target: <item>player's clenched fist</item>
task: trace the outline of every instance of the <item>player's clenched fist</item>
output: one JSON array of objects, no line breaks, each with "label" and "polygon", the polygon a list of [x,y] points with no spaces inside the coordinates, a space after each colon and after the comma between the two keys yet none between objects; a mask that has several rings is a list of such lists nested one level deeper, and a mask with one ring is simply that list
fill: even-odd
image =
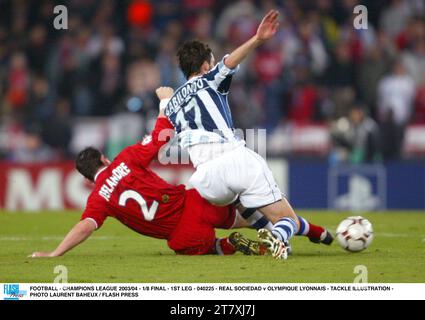
[{"label": "player's clenched fist", "polygon": [[170,99],[174,93],[174,90],[170,87],[160,87],[156,89],[156,93],[159,99],[161,100],[166,99]]}]

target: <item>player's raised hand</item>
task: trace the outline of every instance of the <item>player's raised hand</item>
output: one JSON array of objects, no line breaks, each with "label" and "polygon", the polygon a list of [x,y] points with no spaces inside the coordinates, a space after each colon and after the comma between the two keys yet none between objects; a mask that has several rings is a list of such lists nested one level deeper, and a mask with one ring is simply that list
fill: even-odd
[{"label": "player's raised hand", "polygon": [[170,99],[173,95],[174,94],[174,90],[170,87],[160,87],[156,89],[156,94],[160,101],[161,100],[166,99]]},{"label": "player's raised hand", "polygon": [[256,35],[258,40],[263,41],[265,41],[269,39],[274,36],[277,31],[279,24],[278,20],[279,16],[279,12],[276,10],[272,10],[267,13],[267,14],[263,19],[257,30],[257,34]]}]

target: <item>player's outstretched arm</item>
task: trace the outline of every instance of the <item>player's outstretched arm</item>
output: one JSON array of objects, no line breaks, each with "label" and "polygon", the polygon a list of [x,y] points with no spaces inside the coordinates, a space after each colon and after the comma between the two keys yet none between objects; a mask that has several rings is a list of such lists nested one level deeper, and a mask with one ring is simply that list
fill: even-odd
[{"label": "player's outstretched arm", "polygon": [[279,16],[279,12],[276,10],[271,10],[263,19],[257,30],[257,33],[250,39],[231,53],[225,60],[224,63],[228,68],[233,69],[237,67],[247,56],[249,54],[259,46],[266,41],[271,38],[276,34],[279,24],[278,20]]},{"label": "player's outstretched arm", "polygon": [[145,137],[142,143],[134,145],[134,160],[136,164],[142,167],[147,167],[156,156],[162,147],[167,144],[174,133],[174,128],[164,113],[164,110],[168,102],[175,92],[171,87],[161,87],[155,90],[160,101],[159,110],[159,114],[154,128],[150,135]]},{"label": "player's outstretched arm", "polygon": [[167,104],[173,95],[174,94],[174,90],[170,87],[160,87],[156,89],[156,94],[158,98],[160,101],[159,109],[159,113],[158,117],[165,117],[164,112],[164,110]]},{"label": "player's outstretched arm", "polygon": [[29,256],[33,258],[46,257],[54,257],[61,256],[67,252],[87,239],[93,232],[96,228],[95,224],[90,219],[86,219],[81,221],[77,224],[71,230],[60,244],[54,251],[50,252],[35,252]]}]

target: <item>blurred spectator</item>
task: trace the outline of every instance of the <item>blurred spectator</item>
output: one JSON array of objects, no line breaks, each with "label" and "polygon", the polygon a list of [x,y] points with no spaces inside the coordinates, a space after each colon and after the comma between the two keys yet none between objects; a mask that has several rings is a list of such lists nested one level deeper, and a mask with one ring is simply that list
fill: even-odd
[{"label": "blurred spectator", "polygon": [[391,110],[396,124],[400,126],[404,126],[411,120],[413,108],[413,103],[415,96],[415,84],[412,78],[407,73],[405,68],[401,62],[397,61],[394,65],[390,74],[381,80],[378,86],[378,110],[380,118],[382,119],[386,117],[389,110]]},{"label": "blurred spectator", "polygon": [[18,52],[12,55],[10,63],[10,67],[8,71],[6,89],[6,100],[12,109],[13,112],[17,113],[23,109],[28,100],[28,89],[30,85],[30,72],[27,66],[27,60],[23,52]]},{"label": "blurred spectator", "polygon": [[409,17],[413,14],[412,9],[409,5],[409,1],[405,0],[391,0],[390,5],[385,8],[382,13],[381,20],[381,26],[384,32],[388,34],[393,37],[397,36],[403,29],[407,23]]},{"label": "blurred spectator", "polygon": [[121,100],[124,88],[123,87],[124,80],[122,77],[121,66],[121,62],[119,58],[116,54],[107,52],[98,60],[96,80],[94,84],[95,89],[94,108],[94,115],[110,115],[115,111],[116,107]]},{"label": "blurred spectator", "polygon": [[331,61],[329,66],[324,74],[324,82],[331,92],[330,96],[334,106],[333,115],[339,117],[347,113],[348,109],[355,99],[355,92],[352,85],[354,81],[355,74],[355,70],[353,62],[351,58],[349,45],[345,42],[339,42],[336,47],[333,58]]},{"label": "blurred spectator", "polygon": [[104,25],[97,35],[96,34],[92,37],[87,45],[87,52],[93,57],[97,57],[103,54],[103,53],[110,54],[118,56],[122,54],[124,50],[124,44],[121,38],[115,34],[114,26],[110,25]]},{"label": "blurred spectator", "polygon": [[331,161],[338,163],[339,162],[362,163],[380,161],[380,135],[378,126],[373,119],[366,115],[364,106],[357,103],[352,106],[346,119],[345,117],[338,119],[331,130],[331,135],[333,143],[333,150],[331,153]]},{"label": "blurred spectator", "polygon": [[366,53],[358,68],[357,79],[356,78],[357,87],[360,99],[362,99],[369,108],[372,116],[376,116],[376,109],[378,85],[381,79],[386,75],[389,70],[389,66],[392,60],[391,56],[380,42],[379,44],[369,49]]},{"label": "blurred spectator", "polygon": [[417,94],[415,104],[415,116],[413,120],[414,123],[425,124],[425,83],[420,89],[419,87]]},{"label": "blurred spectator", "polygon": [[218,19],[217,24],[217,35],[219,39],[228,39],[234,46],[242,43],[254,34],[258,25],[256,8],[253,0],[238,0],[225,8]]},{"label": "blurred spectator", "polygon": [[33,77],[29,94],[29,100],[27,106],[27,114],[28,120],[37,122],[38,123],[52,116],[54,112],[54,104],[55,100],[50,87],[48,80],[43,76],[38,74]]},{"label": "blurred spectator", "polygon": [[401,60],[407,72],[414,81],[416,86],[419,87],[425,84],[425,31],[423,37],[423,38],[413,44],[411,51],[405,51],[401,57]]},{"label": "blurred spectator", "polygon": [[[324,123],[346,116],[353,102],[359,99],[365,103],[365,119],[373,118],[379,121],[383,139],[383,154],[386,159],[398,158],[402,149],[404,128],[411,122],[425,123],[425,2],[421,0],[336,0],[299,1],[253,0],[219,1],[207,0],[156,1],[140,0],[121,1],[111,0],[65,0],[61,3],[69,7],[69,29],[61,31],[52,29],[54,0],[0,0],[0,133],[0,155],[9,158],[9,152],[26,135],[20,128],[29,124],[41,126],[38,137],[42,150],[46,144],[55,155],[67,158],[72,128],[83,117],[104,117],[109,120],[122,112],[137,113],[141,132],[147,129],[156,113],[156,98],[153,90],[160,85],[179,86],[185,81],[176,61],[176,48],[186,38],[197,38],[210,44],[219,59],[254,34],[261,18],[270,8],[277,8],[281,13],[280,30],[275,38],[262,46],[242,64],[238,75],[234,77],[229,97],[235,124],[242,128],[266,127],[269,133],[283,131],[293,123],[299,124]],[[353,7],[359,4],[365,4],[369,10],[368,30],[354,30],[353,25]],[[392,68],[393,61],[399,61],[390,74],[386,75]]]},{"label": "blurred spectator", "polygon": [[284,53],[286,61],[289,65],[294,65],[303,64],[310,68],[313,74],[320,75],[325,69],[328,63],[328,56],[322,40],[318,35],[319,30],[317,24],[309,19],[302,20],[297,27],[297,34],[289,35],[284,46]]},{"label": "blurred spectator", "polygon": [[201,14],[200,12],[194,22],[193,30],[193,34],[194,38],[207,43],[212,43],[210,42],[214,41],[212,37],[212,31],[214,18],[211,12],[209,11],[202,11]]},{"label": "blurred spectator", "polygon": [[174,88],[178,87],[186,81],[183,74],[180,70],[177,61],[176,57],[177,43],[176,39],[172,36],[167,34],[162,38],[159,46],[159,50],[156,58],[156,62],[159,68],[161,80],[160,81],[161,85],[165,86],[169,86]]},{"label": "blurred spectator", "polygon": [[42,127],[41,136],[43,140],[48,146],[54,150],[56,155],[62,157],[66,157],[70,155],[69,149],[69,145],[71,140],[71,136],[72,128],[71,130],[70,111],[70,104],[68,100],[62,97],[57,103],[53,112],[41,122]]},{"label": "blurred spectator", "polygon": [[319,97],[319,93],[317,87],[313,84],[309,68],[299,66],[296,70],[295,86],[291,93],[289,112],[289,118],[299,124],[308,124],[320,118]]},{"label": "blurred spectator", "polygon": [[424,39],[425,35],[425,22],[423,17],[417,16],[413,16],[408,22],[406,26],[395,38],[395,42],[397,46],[400,50],[408,50],[414,46],[418,42]]},{"label": "blurred spectator", "polygon": [[152,61],[146,59],[132,62],[127,71],[127,88],[129,96],[126,106],[127,111],[134,112],[138,112],[150,116],[156,116],[157,112],[157,99],[154,93],[155,89],[160,86],[160,71],[156,64]]},{"label": "blurred spectator", "polygon": [[414,81],[407,73],[405,68],[401,62],[397,61],[393,67],[392,73],[381,80],[378,87],[378,112],[383,134],[383,155],[385,160],[398,159],[401,154],[406,126],[412,117],[413,111],[413,106],[415,95],[415,85]]},{"label": "blurred spectator", "polygon": [[381,135],[382,139],[381,140],[382,156],[385,161],[394,160],[398,160],[401,156],[403,139],[404,133],[404,129],[402,125],[397,124],[394,118],[394,114],[392,109],[388,109],[381,117],[380,126]]},{"label": "blurred spectator", "polygon": [[154,18],[154,24],[158,29],[162,30],[175,21],[181,20],[182,11],[181,13],[180,3],[174,0],[163,0],[155,2],[155,6],[154,9],[156,13],[153,18]]},{"label": "blurred spectator", "polygon": [[21,143],[17,148],[13,150],[7,159],[18,163],[27,163],[44,162],[48,162],[57,160],[57,158],[50,148],[43,142],[38,128],[34,127],[32,128],[28,128],[25,132],[24,138]]},{"label": "blurred spectator", "polygon": [[41,25],[36,25],[30,32],[29,39],[29,43],[26,50],[26,55],[28,58],[30,68],[36,73],[44,73],[46,66],[46,60],[48,56],[49,47],[47,41],[47,32],[45,26]]}]

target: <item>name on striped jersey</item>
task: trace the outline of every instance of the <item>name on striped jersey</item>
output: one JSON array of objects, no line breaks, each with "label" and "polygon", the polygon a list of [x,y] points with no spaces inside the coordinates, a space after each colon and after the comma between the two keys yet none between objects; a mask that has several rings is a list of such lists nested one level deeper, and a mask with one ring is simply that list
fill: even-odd
[{"label": "name on striped jersey", "polygon": [[173,97],[172,97],[165,110],[165,113],[167,117],[174,113],[178,111],[178,110],[184,102],[185,104],[186,98],[190,95],[195,94],[199,90],[204,89],[205,85],[204,81],[202,79],[198,79],[193,82],[189,83],[178,90]]}]

